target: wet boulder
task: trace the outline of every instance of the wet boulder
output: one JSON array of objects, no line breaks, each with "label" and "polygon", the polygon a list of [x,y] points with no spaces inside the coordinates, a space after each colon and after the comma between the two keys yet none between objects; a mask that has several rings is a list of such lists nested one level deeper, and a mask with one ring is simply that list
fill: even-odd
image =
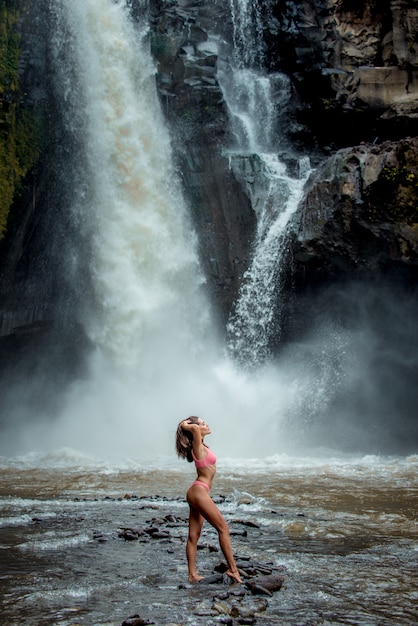
[{"label": "wet boulder", "polygon": [[412,282],[418,278],[418,215],[417,211],[418,189],[418,138],[407,138],[398,142],[386,142],[380,145],[366,144],[338,151],[317,169],[309,181],[303,198],[290,224],[287,266],[292,285],[302,289],[308,284],[325,284],[337,279],[370,277],[375,273],[394,273]]},{"label": "wet boulder", "polygon": [[122,626],[143,626],[151,624],[154,624],[154,622],[142,618],[137,614],[134,615],[126,619],[122,624]]},{"label": "wet boulder", "polygon": [[246,587],[254,594],[258,594],[263,595],[272,596],[274,592],[278,591],[281,589],[283,582],[283,577],[282,577],[275,573],[264,576],[257,576],[245,582]]}]

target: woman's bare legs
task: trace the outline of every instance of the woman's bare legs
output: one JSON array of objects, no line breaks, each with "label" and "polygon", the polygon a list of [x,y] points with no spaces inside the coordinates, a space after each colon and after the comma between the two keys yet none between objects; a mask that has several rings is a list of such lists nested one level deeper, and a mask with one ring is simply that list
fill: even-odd
[{"label": "woman's bare legs", "polygon": [[202,579],[202,576],[198,575],[196,567],[197,544],[200,537],[204,519],[197,509],[195,508],[189,503],[190,510],[189,515],[189,530],[186,548],[186,552],[188,567],[188,578],[189,582],[196,582]]},{"label": "woman's bare legs", "polygon": [[230,538],[229,528],[223,516],[204,487],[198,485],[194,485],[187,491],[187,500],[190,506],[189,529],[189,537],[186,550],[189,566],[189,581],[191,573],[196,574],[196,559],[197,541],[200,535],[204,518],[217,530],[221,549],[227,562],[228,568],[226,574],[237,582],[242,583],[234,558]]}]

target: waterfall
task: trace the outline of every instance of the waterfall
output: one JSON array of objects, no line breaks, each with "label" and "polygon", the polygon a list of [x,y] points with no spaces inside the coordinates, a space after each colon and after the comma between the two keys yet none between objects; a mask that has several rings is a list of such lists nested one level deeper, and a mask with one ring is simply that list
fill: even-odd
[{"label": "waterfall", "polygon": [[66,391],[54,421],[29,419],[19,434],[19,448],[48,447],[54,449],[62,445],[109,459],[113,456],[153,461],[161,455],[172,458],[174,432],[179,420],[190,414],[202,415],[215,431],[222,425],[222,434],[215,446],[220,455],[267,454],[276,450],[274,439],[254,441],[254,430],[241,428],[237,437],[237,425],[251,422],[262,401],[264,414],[255,430],[262,429],[264,421],[277,413],[277,380],[250,380],[225,357],[210,309],[196,250],[196,236],[190,225],[188,209],[173,165],[170,135],[162,114],[156,92],[154,63],[149,51],[147,1],[137,0],[134,20],[127,0],[48,0],[50,8],[51,62],[56,97],[67,140],[62,149],[64,166],[63,179],[71,199],[71,226],[78,235],[66,261],[76,281],[80,278],[79,315],[93,347],[87,372]]},{"label": "waterfall", "polygon": [[[269,342],[273,332],[277,340],[280,332],[280,312],[277,308],[277,297],[280,290],[280,259],[285,247],[286,237],[286,227],[298,204],[303,186],[305,172],[301,163],[301,178],[292,178],[287,175],[282,164],[276,155],[262,153],[252,157],[258,167],[257,176],[257,184],[251,183],[252,189],[248,189],[257,217],[257,227],[256,236],[253,246],[253,256],[249,267],[244,276],[238,300],[227,324],[229,351],[239,363],[249,365],[259,365],[271,357]],[[238,170],[236,162],[234,168]]]},{"label": "waterfall", "polygon": [[87,332],[94,345],[116,362],[131,367],[138,364],[139,356],[153,351],[152,341],[177,343],[180,350],[196,349],[196,338],[204,334],[205,316],[201,314],[202,309],[199,291],[202,280],[195,250],[195,237],[188,223],[187,211],[173,167],[169,136],[160,110],[155,88],[155,69],[148,47],[147,2],[142,2],[143,22],[134,26],[127,3],[108,0],[59,0],[50,4],[57,16],[53,50],[57,78],[64,101],[62,109],[68,134],[76,137],[81,153],[76,157],[84,161],[84,176],[81,189],[74,190],[73,213],[77,215],[83,231],[90,233],[90,252],[84,262],[89,263],[92,294],[84,315]]},{"label": "waterfall", "polygon": [[233,31],[233,41],[234,49],[233,58],[235,67],[257,67],[262,64],[264,55],[263,52],[263,5],[265,6],[265,0],[229,0]]},{"label": "waterfall", "polygon": [[72,227],[79,232],[66,263],[68,267],[76,267],[75,278],[84,274],[78,314],[93,347],[87,377],[74,382],[63,400],[59,416],[53,427],[48,426],[50,446],[63,442],[78,449],[81,445],[98,450],[135,453],[139,448],[144,456],[172,449],[172,431],[167,428],[162,434],[161,423],[170,424],[171,430],[180,418],[198,410],[205,401],[205,367],[216,340],[196,249],[196,236],[190,224],[188,210],[173,163],[170,136],[161,111],[155,84],[156,69],[149,48],[148,3],[144,0],[136,3],[136,20],[130,13],[130,2],[122,0],[49,0],[51,42],[50,53],[55,92],[67,141],[61,148],[65,165],[63,176],[71,202]]},{"label": "waterfall", "polygon": [[280,332],[280,313],[277,309],[278,293],[280,289],[280,258],[285,244],[286,230],[289,220],[296,209],[310,168],[308,158],[299,159],[294,172],[290,173],[279,153],[284,151],[282,136],[284,120],[283,112],[290,97],[290,87],[288,78],[280,73],[268,74],[262,69],[261,4],[247,0],[230,0],[234,39],[234,48],[229,60],[219,63],[218,78],[229,113],[231,141],[227,154],[236,177],[241,181],[250,199],[257,218],[257,229],[251,264],[244,276],[238,300],[227,324],[229,352],[238,363],[256,365],[263,363],[271,356],[269,345],[272,334],[277,338]]}]

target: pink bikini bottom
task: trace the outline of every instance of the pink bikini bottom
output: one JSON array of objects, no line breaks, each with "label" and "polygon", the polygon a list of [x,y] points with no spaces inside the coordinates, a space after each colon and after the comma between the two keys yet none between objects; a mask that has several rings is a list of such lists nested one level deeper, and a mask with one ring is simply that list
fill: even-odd
[{"label": "pink bikini bottom", "polygon": [[198,480],[196,480],[192,483],[191,487],[195,485],[199,485],[204,487],[209,493],[210,491],[210,489],[208,485],[202,481]]}]

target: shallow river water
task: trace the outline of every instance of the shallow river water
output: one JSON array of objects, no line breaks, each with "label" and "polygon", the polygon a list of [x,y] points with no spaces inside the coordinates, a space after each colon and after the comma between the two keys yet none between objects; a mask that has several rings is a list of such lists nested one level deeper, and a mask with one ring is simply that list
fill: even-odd
[{"label": "shallow river water", "polygon": [[[212,610],[214,595],[231,585],[188,585],[184,545],[187,534],[187,506],[183,496],[194,475],[192,466],[172,459],[158,459],[158,468],[136,464],[106,466],[64,450],[47,457],[31,455],[17,459],[0,458],[0,595],[1,625],[118,625],[134,613],[156,624],[225,624],[225,617]],[[224,459],[220,462],[212,494],[230,523],[234,551],[237,557],[276,566],[285,580],[281,589],[268,599],[267,609],[256,614],[256,624],[306,625],[310,624],[405,625],[417,624],[418,578],[418,457],[302,458],[275,456],[263,459]],[[145,528],[169,515],[172,521],[169,539],[127,541],[119,536],[121,528]],[[210,575],[223,558],[209,547],[217,545],[217,536],[205,525],[197,560],[201,574]]]}]

